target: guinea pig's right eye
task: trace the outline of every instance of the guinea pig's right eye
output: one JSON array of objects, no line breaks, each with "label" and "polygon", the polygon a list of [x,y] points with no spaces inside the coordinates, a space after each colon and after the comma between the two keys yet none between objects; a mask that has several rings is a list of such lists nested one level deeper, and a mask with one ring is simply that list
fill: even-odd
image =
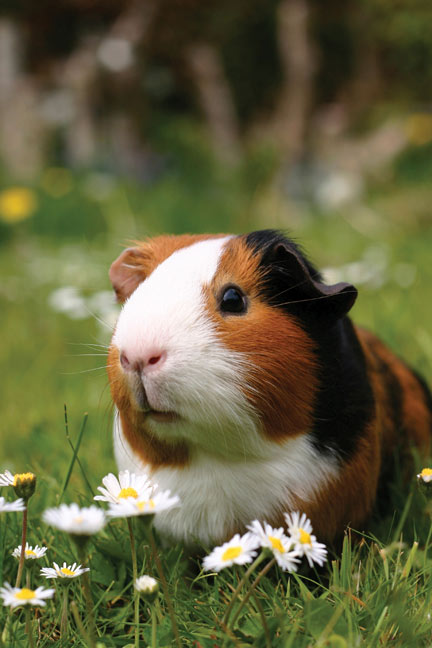
[{"label": "guinea pig's right eye", "polygon": [[225,289],[222,294],[220,304],[220,308],[221,312],[226,313],[240,314],[246,312],[247,308],[247,302],[246,298],[239,288],[231,286]]}]

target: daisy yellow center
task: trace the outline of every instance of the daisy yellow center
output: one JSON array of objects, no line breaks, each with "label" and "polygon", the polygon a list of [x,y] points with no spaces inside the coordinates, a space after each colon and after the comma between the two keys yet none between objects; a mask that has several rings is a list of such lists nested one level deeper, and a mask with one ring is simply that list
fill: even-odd
[{"label": "daisy yellow center", "polygon": [[83,518],[82,516],[78,516],[74,518],[74,523],[78,524],[79,525],[83,523]]},{"label": "daisy yellow center", "polygon": [[28,556],[36,556],[36,552],[30,549],[26,549],[25,551],[25,555]]},{"label": "daisy yellow center", "polygon": [[136,498],[138,497],[138,493],[135,489],[131,487],[126,487],[128,488],[122,488],[119,493],[118,496],[119,499],[124,498],[130,498],[128,497]]},{"label": "daisy yellow center", "polygon": [[233,546],[235,547],[230,547],[226,549],[222,556],[222,560],[224,561],[228,561],[232,560],[236,558],[241,554],[243,550],[241,546]]},{"label": "daisy yellow center", "polygon": [[432,476],[432,469],[430,468],[424,468],[421,472],[421,476],[424,477],[428,476]]},{"label": "daisy yellow center", "polygon": [[155,505],[154,501],[155,500],[151,499],[146,501],[141,501],[137,503],[137,506],[140,511],[143,511],[148,504],[148,506],[150,509],[154,509]]},{"label": "daisy yellow center", "polygon": [[26,481],[33,481],[35,477],[34,473],[28,472],[26,473],[19,473],[14,475],[13,486],[17,486],[17,481],[20,480],[21,482]]},{"label": "daisy yellow center", "polygon": [[23,600],[26,601],[35,598],[35,591],[32,590],[27,588],[22,588],[19,592],[15,593],[14,597],[19,600]]},{"label": "daisy yellow center", "polygon": [[305,544],[311,544],[311,538],[310,534],[305,531],[304,529],[300,528],[299,531],[300,543]]},{"label": "daisy yellow center", "polygon": [[286,551],[285,550],[279,538],[277,538],[273,536],[269,536],[268,538],[271,542],[272,548],[280,552],[280,553],[284,553]]},{"label": "daisy yellow center", "polygon": [[66,567],[64,567],[59,570],[62,574],[63,574],[67,576],[74,576],[75,574],[75,572]]}]

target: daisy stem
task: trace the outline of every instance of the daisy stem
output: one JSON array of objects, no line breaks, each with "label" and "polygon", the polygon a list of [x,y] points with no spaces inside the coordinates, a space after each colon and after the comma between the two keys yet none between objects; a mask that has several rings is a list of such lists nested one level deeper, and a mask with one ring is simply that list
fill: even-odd
[{"label": "daisy stem", "polygon": [[69,588],[67,584],[64,587],[63,595],[62,608],[60,624],[60,631],[61,641],[65,638],[67,628],[68,612],[68,600]]},{"label": "daisy stem", "polygon": [[162,623],[163,618],[163,614],[162,613],[159,599],[156,599],[156,600],[153,605],[154,605],[156,611],[157,619],[159,623]]},{"label": "daisy stem", "polygon": [[151,607],[152,629],[152,642],[151,644],[152,648],[157,648],[157,617],[155,607],[152,603]]},{"label": "daisy stem", "polygon": [[255,589],[260,581],[276,562],[276,558],[272,558],[259,573],[253,582],[244,598],[241,602],[235,614],[230,627],[234,627],[235,623],[239,616],[241,611],[246,604],[249,600]]},{"label": "daisy stem", "polygon": [[[131,519],[127,517],[127,521],[129,533],[131,550],[132,567],[133,571],[133,582],[135,586],[137,578],[137,561],[136,548]],[[134,611],[135,633],[135,648],[139,648],[139,605],[140,601],[139,592],[134,588]]]},{"label": "daisy stem", "polygon": [[[84,572],[82,575],[82,580],[84,595],[86,603],[87,620],[89,633],[88,634],[91,648],[96,648],[96,629],[93,606],[93,602],[91,594],[88,572]],[[85,567],[86,561],[85,547],[81,543],[78,548],[80,560],[80,563]]]},{"label": "daisy stem", "polygon": [[271,648],[271,640],[269,628],[267,622],[263,608],[255,591],[253,589],[252,593],[256,606],[257,606],[264,632],[266,641],[266,647]]},{"label": "daisy stem", "polygon": [[27,532],[27,522],[28,502],[26,502],[26,506],[23,512],[22,536],[20,557],[15,587],[20,587],[21,579],[24,565],[25,557],[26,538]]},{"label": "daisy stem", "polygon": [[223,620],[223,625],[227,626],[229,618],[237,598],[244,584],[248,581],[251,574],[256,568],[265,558],[265,553],[261,552],[255,560],[250,566],[240,580],[233,594],[230,602],[227,607]]},{"label": "daisy stem", "polygon": [[71,603],[70,608],[72,612],[75,622],[82,637],[86,645],[89,646],[89,645],[93,647],[90,637],[85,628],[82,622],[81,618],[79,614],[78,607],[74,599]]},{"label": "daisy stem", "polygon": [[156,543],[154,537],[152,527],[150,526],[148,534],[154,560],[158,571],[162,586],[171,621],[172,629],[175,637],[175,641],[178,648],[181,648],[180,639],[176,620],[171,598],[169,592],[168,584],[166,580],[165,576],[157,549]]},{"label": "daisy stem", "polygon": [[31,615],[30,617],[31,612],[29,606],[26,606],[25,613],[25,629],[28,639],[29,648],[34,648],[34,644],[32,632]]}]

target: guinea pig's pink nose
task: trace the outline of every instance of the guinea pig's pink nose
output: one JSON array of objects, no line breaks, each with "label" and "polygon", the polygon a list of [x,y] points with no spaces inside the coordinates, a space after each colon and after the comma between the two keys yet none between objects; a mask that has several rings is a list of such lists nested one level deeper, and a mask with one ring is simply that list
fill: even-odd
[{"label": "guinea pig's pink nose", "polygon": [[120,354],[120,363],[125,371],[133,371],[141,373],[143,371],[148,371],[157,365],[157,369],[162,365],[166,357],[166,352],[158,349],[152,349],[145,352],[141,357],[136,357],[131,354],[126,354],[123,350]]}]

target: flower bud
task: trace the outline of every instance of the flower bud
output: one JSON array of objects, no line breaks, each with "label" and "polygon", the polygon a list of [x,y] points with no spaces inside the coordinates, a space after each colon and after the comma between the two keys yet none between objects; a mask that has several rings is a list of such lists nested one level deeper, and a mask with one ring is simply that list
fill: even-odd
[{"label": "flower bud", "polygon": [[423,494],[427,497],[432,497],[432,468],[424,468],[417,476],[417,482],[419,487]]},{"label": "flower bud", "polygon": [[35,491],[36,485],[36,477],[33,473],[29,472],[27,473],[19,473],[14,475],[13,487],[17,496],[22,498],[26,503]]},{"label": "flower bud", "polygon": [[156,599],[159,593],[159,584],[154,578],[147,575],[143,575],[136,580],[134,585],[136,590],[139,592],[144,599],[151,603]]}]

